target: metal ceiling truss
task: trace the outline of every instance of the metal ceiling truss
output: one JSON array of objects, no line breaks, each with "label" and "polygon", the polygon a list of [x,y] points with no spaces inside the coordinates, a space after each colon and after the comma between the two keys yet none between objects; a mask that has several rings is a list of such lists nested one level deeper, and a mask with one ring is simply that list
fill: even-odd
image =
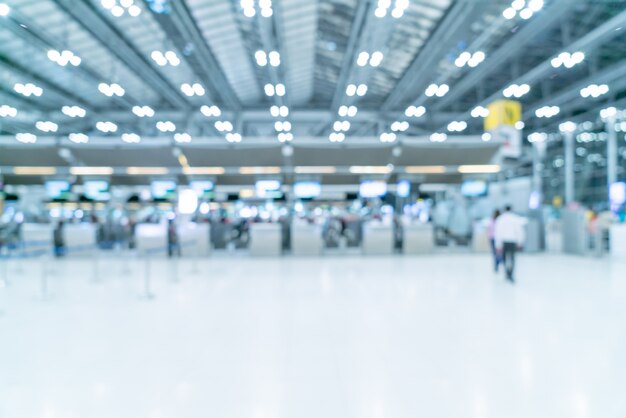
[{"label": "metal ceiling truss", "polygon": [[114,55],[128,67],[137,74],[161,97],[171,106],[175,108],[188,108],[188,102],[176,87],[172,86],[144,56],[137,51],[126,37],[100,14],[90,2],[70,0],[54,0],[63,10],[104,45]]}]

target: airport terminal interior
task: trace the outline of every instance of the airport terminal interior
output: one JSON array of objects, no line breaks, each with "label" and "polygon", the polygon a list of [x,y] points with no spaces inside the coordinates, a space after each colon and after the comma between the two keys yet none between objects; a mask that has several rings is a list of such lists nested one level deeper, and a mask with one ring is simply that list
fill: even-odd
[{"label": "airport terminal interior", "polygon": [[626,139],[626,0],[0,0],[0,418],[416,418],[622,418],[626,416]]}]

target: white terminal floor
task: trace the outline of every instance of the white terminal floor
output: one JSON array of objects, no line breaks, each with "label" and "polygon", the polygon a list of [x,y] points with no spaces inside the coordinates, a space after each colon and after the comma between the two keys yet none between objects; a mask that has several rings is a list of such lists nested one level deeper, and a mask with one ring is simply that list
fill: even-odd
[{"label": "white terminal floor", "polygon": [[488,255],[439,255],[412,257],[349,257],[260,259],[215,257],[200,263],[201,274],[193,274],[190,260],[179,263],[181,282],[172,282],[166,260],[157,261],[152,267],[154,300],[142,300],[144,263],[131,264],[133,274],[124,273],[124,262],[117,259],[100,261],[100,281],[94,284],[90,260],[68,260],[50,264],[50,299],[41,300],[39,262],[8,266],[10,285],[0,290],[0,418],[17,418],[448,418],[622,418],[626,416],[626,261],[530,254],[519,258],[518,282],[514,287],[493,273]]}]

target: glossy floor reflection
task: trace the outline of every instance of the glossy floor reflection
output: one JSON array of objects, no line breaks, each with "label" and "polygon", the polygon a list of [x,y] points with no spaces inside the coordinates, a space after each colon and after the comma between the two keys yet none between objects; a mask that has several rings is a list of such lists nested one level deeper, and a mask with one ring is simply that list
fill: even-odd
[{"label": "glossy floor reflection", "polygon": [[[49,264],[48,300],[42,300],[39,262],[8,266],[9,284],[0,293],[0,418],[389,418],[441,417],[498,418],[624,418],[626,408],[626,262],[557,256],[522,256],[515,288],[491,271],[487,255],[438,255],[429,257],[286,258],[282,259],[213,258],[200,264],[197,274],[189,260],[176,265],[162,260],[151,265],[153,300],[144,300],[144,262],[101,259],[97,283],[90,260],[69,260]],[[177,266],[180,281],[172,280]]]}]

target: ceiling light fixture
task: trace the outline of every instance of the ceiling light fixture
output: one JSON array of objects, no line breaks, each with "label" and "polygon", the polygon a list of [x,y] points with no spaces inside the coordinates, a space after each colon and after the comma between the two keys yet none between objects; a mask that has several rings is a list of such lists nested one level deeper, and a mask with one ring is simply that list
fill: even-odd
[{"label": "ceiling light fixture", "polygon": [[122,141],[126,143],[138,143],[141,141],[141,137],[137,134],[133,133],[123,133],[121,136]]},{"label": "ceiling light fixture", "polygon": [[608,93],[610,90],[608,85],[604,84],[600,85],[592,84],[580,90],[581,97],[586,98],[590,97],[595,98]]},{"label": "ceiling light fixture", "polygon": [[15,136],[16,140],[21,143],[35,143],[37,140],[37,136],[31,133],[17,133]]},{"label": "ceiling light fixture", "polygon": [[411,105],[406,109],[405,114],[408,117],[413,117],[418,118],[422,116],[426,113],[426,108],[423,106],[418,106],[418,107]]},{"label": "ceiling light fixture", "polygon": [[585,55],[582,51],[578,51],[573,53],[565,52],[560,53],[559,55],[555,57],[551,60],[551,64],[554,68],[558,68],[562,66],[569,69],[573,67],[578,64],[582,63],[585,59]]},{"label": "ceiling light fixture", "polygon": [[79,117],[81,118],[86,116],[86,110],[78,106],[63,106],[61,110],[63,114],[72,118]]},{"label": "ceiling light fixture", "polygon": [[473,68],[477,66],[485,60],[486,56],[483,51],[477,51],[472,54],[472,53],[466,51],[461,53],[455,61],[455,65],[460,68],[464,67],[466,65]]},{"label": "ceiling light fixture", "polygon": [[435,143],[439,143],[444,142],[447,140],[447,134],[445,133],[432,133],[430,137],[430,141]]},{"label": "ceiling light fixture", "polygon": [[330,142],[334,142],[339,143],[344,141],[345,139],[345,134],[341,132],[333,132],[329,134],[329,138]]},{"label": "ceiling light fixture", "polygon": [[180,65],[181,61],[174,50],[170,50],[163,52],[158,50],[154,50],[151,54],[151,58],[158,64],[156,65],[163,66],[170,65],[175,67]]},{"label": "ceiling light fixture", "polygon": [[408,174],[443,174],[447,171],[445,166],[408,166],[403,170]]},{"label": "ceiling light fixture", "polygon": [[57,132],[58,130],[58,126],[56,123],[49,121],[37,121],[35,125],[37,129],[41,130],[43,132]]},{"label": "ceiling light fixture", "polygon": [[60,52],[53,49],[48,51],[47,56],[50,60],[56,63],[61,66],[65,66],[70,63],[73,66],[79,66],[82,62],[81,58],[76,55],[70,50],[64,50]]},{"label": "ceiling light fixture", "polygon": [[218,106],[214,105],[210,106],[206,105],[203,105],[200,109],[201,112],[204,116],[209,117],[218,117],[222,114],[221,110]]},{"label": "ceiling light fixture", "polygon": [[136,116],[141,117],[153,117],[155,114],[154,110],[149,106],[145,105],[143,106],[133,106],[132,111]]},{"label": "ceiling light fixture", "polygon": [[16,117],[18,113],[17,109],[8,105],[1,105],[0,108],[0,117]]},{"label": "ceiling light fixture", "polygon": [[475,118],[480,118],[480,117],[484,118],[488,116],[490,111],[486,108],[482,106],[476,106],[471,112],[471,116]]},{"label": "ceiling light fixture", "polygon": [[519,98],[525,95],[530,92],[531,87],[527,84],[523,84],[519,85],[515,84],[513,84],[504,89],[503,91],[503,95],[508,98],[512,97]]},{"label": "ceiling light fixture", "polygon": [[467,123],[464,121],[453,121],[449,123],[447,127],[448,131],[453,132],[460,132],[464,131],[467,127]]},{"label": "ceiling light fixture", "polygon": [[115,170],[111,167],[95,167],[78,166],[74,167],[70,167],[70,174],[75,175],[112,175]]},{"label": "ceiling light fixture", "polygon": [[539,118],[550,118],[555,116],[559,114],[561,109],[557,106],[543,106],[535,111],[536,116]]},{"label": "ceiling light fixture", "polygon": [[395,133],[391,132],[392,133],[385,132],[380,134],[380,142],[385,143],[392,143],[396,141],[397,137],[397,136]]},{"label": "ceiling light fixture", "polygon": [[156,123],[156,127],[159,131],[164,132],[173,132],[176,130],[176,126],[173,122],[169,121],[159,121]]},{"label": "ceiling light fixture", "polygon": [[104,83],[100,83],[98,86],[98,90],[103,94],[106,96],[111,97],[114,95],[120,97],[124,96],[125,92],[125,91],[119,84],[115,83],[110,84]]},{"label": "ceiling light fixture", "polygon": [[97,129],[104,133],[112,133],[116,132],[118,128],[116,124],[112,122],[108,121],[100,121],[96,123],[96,129]]},{"label": "ceiling light fixture", "polygon": [[16,83],[14,86],[14,90],[18,93],[24,96],[29,97],[33,95],[37,97],[41,96],[43,93],[43,89],[31,83],[21,84],[23,83]]},{"label": "ceiling light fixture", "polygon": [[89,141],[89,137],[85,134],[81,133],[69,133],[68,138],[71,142],[79,144],[82,143],[86,143]]},{"label": "ceiling light fixture", "polygon": [[17,175],[55,175],[57,171],[55,167],[39,166],[19,166],[13,168],[13,173]]},{"label": "ceiling light fixture", "polygon": [[447,84],[443,84],[439,85],[433,83],[429,85],[427,89],[425,91],[426,96],[431,97],[435,96],[440,97],[442,97],[446,95],[449,91],[449,87]]},{"label": "ceiling light fixture", "polygon": [[230,143],[238,143],[242,141],[242,137],[241,134],[237,133],[230,133],[230,132],[225,135],[225,139]]}]

